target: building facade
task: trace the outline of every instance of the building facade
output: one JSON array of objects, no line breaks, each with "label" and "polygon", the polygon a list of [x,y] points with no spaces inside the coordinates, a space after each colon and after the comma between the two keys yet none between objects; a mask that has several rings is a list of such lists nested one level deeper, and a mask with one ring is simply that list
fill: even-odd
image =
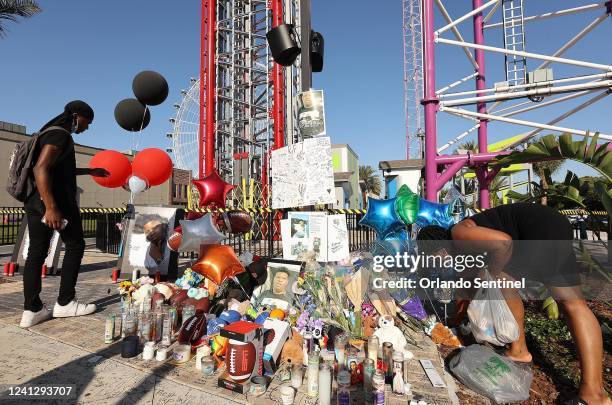
[{"label": "building facade", "polygon": [[[151,188],[135,196],[134,204],[159,205],[187,205],[187,186],[191,180],[190,172],[174,168],[173,176],[163,184]],[[82,191],[80,195],[80,207],[115,208],[124,207],[130,200],[130,193],[122,188],[105,188],[94,182],[91,176],[87,175],[77,176],[77,185]],[[26,128],[22,126],[8,123],[0,122],[0,167],[4,168],[3,173],[0,177],[0,190],[6,190],[9,164],[10,157],[15,147],[19,143],[29,139]],[[103,149],[91,147],[75,143],[76,163],[79,168],[88,167],[92,157]],[[0,207],[21,207],[23,204],[14,199],[6,192],[1,192],[0,197]],[[133,160],[133,153],[124,153],[129,159]],[[87,135],[85,133],[82,138],[86,139]]]},{"label": "building facade", "polygon": [[384,198],[394,198],[397,192],[402,185],[406,185],[415,193],[421,193],[422,171],[424,167],[424,160],[418,159],[412,159],[408,160],[401,160],[383,161],[379,162],[379,169],[382,171],[384,180]]},{"label": "building facade", "polygon": [[340,209],[344,208],[357,209],[361,208],[360,203],[359,170],[359,159],[357,154],[352,150],[348,144],[336,144],[332,146],[332,163],[334,175],[336,202],[333,208]]}]

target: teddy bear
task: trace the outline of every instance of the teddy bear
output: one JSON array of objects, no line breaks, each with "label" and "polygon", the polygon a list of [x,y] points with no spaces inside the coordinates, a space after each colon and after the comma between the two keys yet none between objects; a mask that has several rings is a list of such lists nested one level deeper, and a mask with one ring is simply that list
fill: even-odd
[{"label": "teddy bear", "polygon": [[303,336],[299,332],[292,328],[292,336],[284,345],[282,349],[281,356],[281,362],[288,362],[294,365],[302,365],[304,361],[303,350]]},{"label": "teddy bear", "polygon": [[366,315],[362,317],[363,330],[364,336],[368,337],[372,336],[375,330],[377,325],[376,316],[368,315]]},{"label": "teddy bear", "polygon": [[381,347],[384,342],[388,342],[392,343],[395,350],[402,350],[407,346],[407,341],[402,331],[398,327],[394,325],[394,320],[392,316],[388,315],[384,315],[379,317],[378,323],[379,327],[374,331],[374,335],[378,337]]}]

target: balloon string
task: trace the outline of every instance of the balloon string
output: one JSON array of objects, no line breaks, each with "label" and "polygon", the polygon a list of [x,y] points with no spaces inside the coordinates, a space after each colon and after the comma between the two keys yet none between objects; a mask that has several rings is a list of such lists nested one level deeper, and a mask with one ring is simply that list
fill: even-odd
[{"label": "balloon string", "polygon": [[143,115],[141,119],[141,125],[139,131],[135,133],[133,131],[132,140],[132,148],[133,150],[137,150],[139,146],[140,136],[144,126],[144,121],[146,114],[148,110],[148,106],[145,106],[145,109]]}]

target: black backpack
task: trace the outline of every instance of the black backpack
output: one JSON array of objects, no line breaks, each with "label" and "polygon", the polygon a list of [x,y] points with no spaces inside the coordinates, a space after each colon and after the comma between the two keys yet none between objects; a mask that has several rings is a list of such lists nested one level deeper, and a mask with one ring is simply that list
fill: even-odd
[{"label": "black backpack", "polygon": [[43,134],[51,130],[61,130],[69,133],[66,129],[58,126],[51,126],[38,133],[34,133],[29,139],[16,145],[10,158],[9,163],[8,179],[6,188],[8,193],[17,200],[24,203],[36,188],[35,181],[32,171],[35,164],[37,157],[35,152],[40,138]]}]

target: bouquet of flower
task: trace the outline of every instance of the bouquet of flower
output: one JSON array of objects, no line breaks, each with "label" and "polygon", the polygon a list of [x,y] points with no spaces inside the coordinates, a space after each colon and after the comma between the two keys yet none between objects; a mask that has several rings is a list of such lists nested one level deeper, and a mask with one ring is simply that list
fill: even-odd
[{"label": "bouquet of flower", "polygon": [[122,301],[131,301],[132,299],[132,295],[139,287],[138,283],[137,281],[134,285],[131,281],[127,280],[126,281],[122,281],[119,285],[118,290]]},{"label": "bouquet of flower", "polygon": [[303,311],[307,313],[309,318],[319,319],[328,325],[332,325],[357,338],[363,338],[363,333],[361,327],[361,306],[356,310],[350,299],[346,292],[343,279],[336,276],[333,266],[326,266],[321,273],[307,272],[299,279],[300,287],[305,290],[305,294],[299,299],[299,305]]}]

